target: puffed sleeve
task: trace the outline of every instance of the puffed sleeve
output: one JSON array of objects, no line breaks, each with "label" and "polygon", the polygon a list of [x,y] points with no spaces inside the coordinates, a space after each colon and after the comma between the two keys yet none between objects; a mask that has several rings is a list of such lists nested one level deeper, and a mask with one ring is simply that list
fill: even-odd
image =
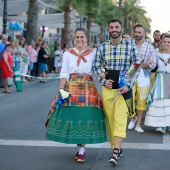
[{"label": "puffed sleeve", "polygon": [[69,53],[67,52],[66,51],[63,55],[63,59],[62,66],[60,74],[60,79],[63,78],[67,80],[68,82],[70,74],[69,73],[69,55],[68,57]]}]

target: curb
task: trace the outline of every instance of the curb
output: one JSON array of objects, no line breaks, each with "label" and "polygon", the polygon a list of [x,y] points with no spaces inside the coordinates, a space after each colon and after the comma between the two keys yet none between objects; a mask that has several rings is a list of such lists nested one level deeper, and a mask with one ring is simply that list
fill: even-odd
[{"label": "curb", "polygon": [[[24,87],[37,83],[39,83],[39,79],[34,79],[34,80],[30,82],[30,81],[23,83],[22,84],[23,88]],[[49,77],[54,78],[59,76],[59,74],[53,73],[49,73],[47,77]],[[11,86],[9,88],[12,93],[17,92],[16,89],[15,85]],[[0,87],[0,96],[4,95],[8,95],[3,92],[3,87]],[[55,79],[49,79],[49,81],[53,80],[57,80]]]}]

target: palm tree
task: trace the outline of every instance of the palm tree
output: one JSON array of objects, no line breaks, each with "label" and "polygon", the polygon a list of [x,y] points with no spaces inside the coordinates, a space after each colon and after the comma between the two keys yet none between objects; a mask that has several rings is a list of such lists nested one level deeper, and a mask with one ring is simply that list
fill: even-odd
[{"label": "palm tree", "polygon": [[148,32],[146,33],[150,33],[151,29],[150,31],[150,25],[151,19],[148,17],[146,17],[147,12],[145,10],[142,6],[139,6],[140,1],[138,0],[128,0],[130,1],[125,1],[123,5],[122,6],[121,11],[122,9],[121,14],[121,18],[123,22],[124,20],[124,32],[127,32],[132,33],[132,27],[138,23],[142,24],[143,26],[144,24],[145,30]]},{"label": "palm tree", "polygon": [[120,18],[121,14],[122,2],[124,0],[119,0],[118,5],[119,3],[118,10],[118,18]]},{"label": "palm tree", "polygon": [[58,4],[58,7],[64,11],[64,29],[62,31],[61,46],[65,45],[63,44],[71,45],[70,34],[70,14],[71,10],[72,0],[56,0]]},{"label": "palm tree", "polygon": [[117,17],[117,6],[112,3],[112,0],[102,0],[100,6],[99,10],[99,14],[94,20],[100,27],[100,36],[101,38],[100,43],[103,43],[105,40],[104,34],[104,30],[107,26],[109,20],[114,17]]},{"label": "palm tree", "polygon": [[35,41],[35,42],[37,41],[38,33],[38,0],[29,0],[28,16],[27,19],[27,28],[26,41],[28,45],[29,43],[30,45],[31,41]]},{"label": "palm tree", "polygon": [[102,0],[80,0],[82,1],[78,0],[73,0],[74,3],[73,4],[74,9],[79,13],[81,13],[87,18],[86,23],[87,21],[87,44],[90,45],[91,45],[91,24],[94,18],[96,18],[97,15],[98,17],[99,12],[99,8]]}]

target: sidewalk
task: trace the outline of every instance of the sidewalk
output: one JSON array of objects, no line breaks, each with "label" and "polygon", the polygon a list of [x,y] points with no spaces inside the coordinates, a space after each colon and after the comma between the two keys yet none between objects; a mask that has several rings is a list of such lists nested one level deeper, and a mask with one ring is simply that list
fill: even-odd
[{"label": "sidewalk", "polygon": [[[37,83],[39,83],[39,79],[35,78],[33,81],[29,81],[22,83],[23,90],[24,92],[24,87]],[[57,73],[49,73],[47,76],[47,80],[49,77],[49,80],[47,81],[57,80],[57,77],[59,77],[59,74]],[[15,85],[11,86],[10,85],[9,89],[12,93],[17,92]],[[3,87],[0,87],[0,95],[5,94],[3,95],[7,95],[3,92]]]}]

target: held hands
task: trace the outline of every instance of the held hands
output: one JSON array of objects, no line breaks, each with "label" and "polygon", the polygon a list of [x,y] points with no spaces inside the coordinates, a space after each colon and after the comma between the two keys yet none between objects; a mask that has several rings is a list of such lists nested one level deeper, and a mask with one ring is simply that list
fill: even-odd
[{"label": "held hands", "polygon": [[149,65],[153,63],[153,61],[149,60],[147,60],[146,64],[143,64],[139,67],[142,68],[149,68]]},{"label": "held hands", "polygon": [[114,81],[110,79],[105,82],[105,87],[109,89],[112,89],[112,85]]}]

